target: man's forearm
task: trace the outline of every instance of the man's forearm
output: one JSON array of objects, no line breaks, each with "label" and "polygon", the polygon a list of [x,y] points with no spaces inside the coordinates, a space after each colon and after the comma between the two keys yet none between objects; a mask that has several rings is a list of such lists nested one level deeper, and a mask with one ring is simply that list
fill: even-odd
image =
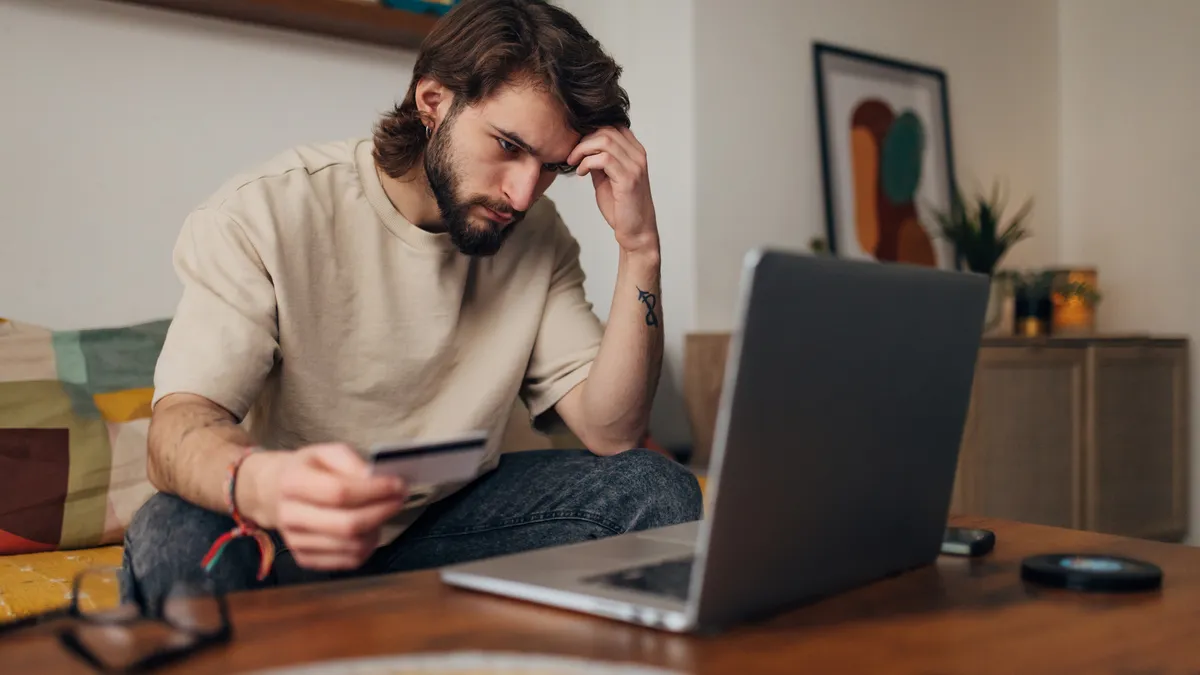
[{"label": "man's forearm", "polygon": [[[148,478],[158,490],[176,495],[189,502],[214,511],[225,512],[227,508],[225,498],[225,481],[228,465],[254,443],[245,431],[238,426],[230,413],[207,399],[196,395],[176,394],[164,398],[155,406],[148,437]],[[237,498],[239,507],[251,517],[258,511],[255,502],[256,491],[239,482]]]},{"label": "man's forearm", "polygon": [[663,349],[663,312],[660,294],[660,256],[658,246],[636,252],[621,251],[613,300],[601,345],[583,389],[584,408],[586,412],[589,446],[601,454],[610,454],[631,448],[642,440],[648,427],[650,411],[660,375]]}]

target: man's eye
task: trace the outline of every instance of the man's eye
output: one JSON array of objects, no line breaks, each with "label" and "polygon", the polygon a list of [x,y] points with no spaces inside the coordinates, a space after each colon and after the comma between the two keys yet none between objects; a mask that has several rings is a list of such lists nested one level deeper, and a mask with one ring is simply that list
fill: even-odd
[{"label": "man's eye", "polygon": [[519,148],[514,144],[502,138],[497,138],[498,143],[504,152],[509,153],[515,153]]},{"label": "man's eye", "polygon": [[577,167],[571,165],[566,163],[558,163],[556,164],[547,164],[543,165],[545,170],[554,172],[561,175],[570,175],[575,173]]}]

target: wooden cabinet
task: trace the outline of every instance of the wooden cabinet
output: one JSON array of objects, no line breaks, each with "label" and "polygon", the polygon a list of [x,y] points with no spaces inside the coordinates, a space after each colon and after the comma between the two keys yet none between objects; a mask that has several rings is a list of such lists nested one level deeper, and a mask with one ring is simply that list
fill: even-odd
[{"label": "wooden cabinet", "polygon": [[1188,528],[1189,424],[1188,343],[1183,339],[1116,337],[1111,338],[989,339],[980,352],[951,510],[1145,538],[1177,540],[1186,536]]},{"label": "wooden cabinet", "polygon": [[985,346],[980,353],[963,442],[951,511],[958,513],[989,513],[1024,522],[1079,528],[1083,527],[1081,482],[1074,478],[1081,475],[1085,437],[1086,383],[1086,351],[1079,349],[1006,346]]},{"label": "wooden cabinet", "polygon": [[[1177,540],[1187,535],[1189,506],[1189,352],[1187,339],[1136,337],[1074,338],[985,338],[979,355],[951,506],[951,511],[1147,538]],[[693,464],[707,465],[728,342],[727,333],[689,334],[685,344],[685,392],[695,443]]]}]

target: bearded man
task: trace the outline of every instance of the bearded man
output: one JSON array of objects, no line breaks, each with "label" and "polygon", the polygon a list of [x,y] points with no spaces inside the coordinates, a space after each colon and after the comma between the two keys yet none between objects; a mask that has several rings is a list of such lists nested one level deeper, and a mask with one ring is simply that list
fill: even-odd
[{"label": "bearded man", "polygon": [[[541,0],[467,0],[440,19],[420,51],[407,95],[364,139],[296,147],[227,182],[186,218],[172,258],[184,288],[156,369],[147,471],[158,492],[137,512],[125,535],[126,590],[151,605],[176,583],[211,579],[221,591],[426,568],[699,519],[702,501],[697,481],[683,466],[642,448],[663,354],[663,304],[660,299],[660,244],[644,149],[630,129],[628,96],[619,84],[621,69],[572,15]],[[601,324],[584,292],[578,245],[545,192],[560,173],[588,177],[620,253],[609,319]],[[491,441],[474,479],[417,494],[395,477],[372,475],[362,450],[382,443],[447,437],[487,429]],[[575,450],[498,453],[505,425],[518,397],[540,430],[565,425],[586,447]]]}]

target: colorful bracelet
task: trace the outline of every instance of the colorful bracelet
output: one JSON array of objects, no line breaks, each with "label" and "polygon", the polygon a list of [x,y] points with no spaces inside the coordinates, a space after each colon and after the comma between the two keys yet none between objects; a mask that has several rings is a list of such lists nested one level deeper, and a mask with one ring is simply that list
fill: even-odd
[{"label": "colorful bracelet", "polygon": [[275,545],[267,532],[240,512],[235,499],[237,479],[242,462],[259,448],[250,448],[240,455],[229,465],[225,485],[226,506],[235,523],[235,527],[220,536],[213,544],[201,563],[205,570],[210,573],[219,560],[227,545],[236,538],[244,536],[252,536],[257,542],[260,553],[260,563],[257,578],[260,582],[266,577],[272,567],[275,555]]}]

